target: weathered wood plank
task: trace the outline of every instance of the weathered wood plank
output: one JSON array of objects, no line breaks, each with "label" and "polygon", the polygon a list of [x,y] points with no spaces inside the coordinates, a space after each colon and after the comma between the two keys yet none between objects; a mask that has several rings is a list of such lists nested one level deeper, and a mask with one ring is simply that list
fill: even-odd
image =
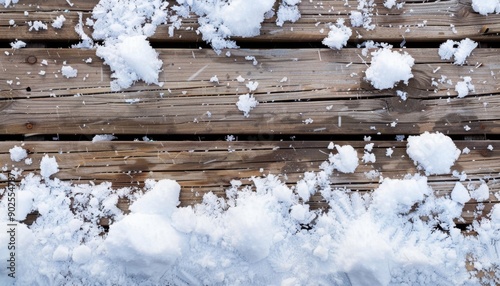
[{"label": "weathered wood plank", "polygon": [[[232,179],[243,179],[244,184],[249,184],[248,177],[269,174],[283,174],[282,180],[288,184],[295,184],[302,176],[305,171],[319,171],[319,165],[328,158],[330,151],[326,147],[329,142],[321,141],[283,141],[271,142],[257,141],[227,142],[223,141],[189,142],[170,141],[148,142],[59,142],[0,142],[0,163],[6,169],[5,173],[15,168],[22,169],[22,174],[39,173],[39,163],[44,153],[56,157],[60,170],[55,176],[60,179],[80,183],[111,181],[115,187],[141,187],[146,179],[176,179],[182,186],[181,199],[183,206],[200,202],[203,194],[211,191],[222,196]],[[418,173],[417,169],[406,154],[405,142],[374,141],[375,145],[373,151],[377,159],[374,164],[361,164],[353,174],[334,173],[332,180],[332,188],[345,188],[361,191],[370,191],[378,187],[378,179],[368,178],[365,173],[375,169],[385,178],[403,178],[404,175]],[[481,180],[486,180],[491,190],[490,201],[487,205],[488,210],[500,199],[500,168],[498,164],[500,157],[500,141],[456,141],[457,148],[471,148],[470,154],[462,154],[452,169],[466,172],[468,176],[467,182],[478,186]],[[438,195],[448,195],[458,179],[448,175],[429,176],[429,183]],[[29,157],[34,161],[30,166],[23,162],[15,163],[10,160],[8,149],[20,144],[29,151]],[[464,210],[464,220],[471,222],[476,203],[472,200]],[[314,195],[310,202],[312,206],[322,208],[327,207],[320,195]],[[339,142],[340,145],[347,144],[353,145],[361,156],[366,142]],[[386,148],[393,148],[394,152],[391,157],[385,156]],[[125,210],[128,206],[128,201],[122,199],[119,206]],[[487,149],[487,145],[492,145],[494,150]],[[0,182],[0,187],[5,187],[5,182]]]},{"label": "weathered wood plank", "polygon": [[[436,41],[444,41],[448,39],[458,39],[469,38],[482,41],[498,41],[498,33],[488,33],[484,34],[480,32],[483,26],[497,25],[500,20],[500,15],[483,16],[474,12],[471,7],[471,0],[422,1],[407,1],[402,9],[387,9],[382,4],[384,0],[377,0],[372,19],[377,28],[368,32],[365,28],[354,28],[351,40],[360,42],[366,39],[392,42],[405,40],[409,42]],[[98,2],[97,0],[85,1],[76,1],[75,6],[69,6],[64,0],[44,1],[28,0],[9,8],[0,7],[0,40],[11,40],[15,39],[32,40],[80,40],[73,27],[78,23],[78,12],[84,12],[84,19],[90,16],[90,12]],[[355,11],[358,5],[357,1],[324,0],[320,2],[316,1],[303,1],[299,6],[302,16],[297,23],[286,23],[282,28],[275,25],[275,16],[265,21],[262,26],[261,35],[250,38],[236,38],[238,42],[261,41],[291,42],[311,41],[320,42],[327,35],[330,23],[334,23],[337,19],[342,18],[348,19],[350,12]],[[194,15],[191,19],[184,19],[182,29],[176,31],[174,36],[170,37],[168,33],[168,25],[160,26],[151,40],[166,42],[201,42],[201,37],[194,32],[198,28],[197,19]],[[48,23],[63,13],[67,20],[63,29],[55,29],[51,27],[46,31],[30,32],[26,22],[38,20]],[[17,26],[13,27],[8,23],[11,19],[15,20]],[[28,15],[24,16],[24,11],[29,11]],[[454,25],[456,32],[449,26]],[[174,1],[170,1],[173,6]]]},{"label": "weathered wood plank", "polygon": [[[363,79],[369,58],[362,58],[360,49],[345,49],[341,51],[308,49],[296,50],[234,50],[231,57],[217,56],[212,50],[159,50],[165,69],[160,75],[164,86],[138,84],[122,93],[109,93],[110,70],[91,51],[68,49],[22,49],[7,56],[0,51],[0,120],[0,134],[100,134],[104,133],[123,134],[275,134],[354,134],[363,135],[414,134],[435,130],[450,134],[500,134],[500,61],[498,49],[476,49],[466,65],[460,67],[439,59],[436,49],[405,49],[417,60],[413,70],[415,78],[411,79],[408,86],[400,85],[394,89],[381,91],[375,90]],[[259,83],[255,96],[261,102],[246,119],[235,105],[239,95],[249,92],[245,85],[235,80],[239,75]],[[465,98],[456,98],[455,85],[464,76],[472,76],[475,91]],[[60,72],[64,62],[78,70],[78,78],[64,79]],[[408,92],[409,101],[402,101],[396,95],[396,88]],[[453,84],[431,85],[445,75]],[[255,66],[244,58],[251,54],[260,62]],[[213,75],[218,75],[219,83],[208,82]],[[28,64],[29,57],[38,59],[36,64]],[[135,104],[126,103],[127,99],[139,99]],[[88,58],[94,59],[89,65],[83,61]],[[304,123],[307,118],[314,120],[311,124]],[[41,65],[42,60],[47,60],[48,66]],[[44,76],[37,74],[42,70],[46,72]],[[463,130],[467,124],[471,131]]]}]

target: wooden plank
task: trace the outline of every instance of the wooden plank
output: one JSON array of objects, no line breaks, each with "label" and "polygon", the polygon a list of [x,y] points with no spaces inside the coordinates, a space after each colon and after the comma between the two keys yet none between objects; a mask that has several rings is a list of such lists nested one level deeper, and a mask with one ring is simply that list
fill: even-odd
[{"label": "wooden plank", "polygon": [[[211,50],[190,50],[160,49],[159,54],[164,63],[164,70],[160,75],[164,86],[138,84],[123,92],[111,93],[109,87],[110,71],[92,51],[68,49],[23,49],[7,55],[0,51],[0,67],[3,72],[0,76],[0,134],[100,134],[104,133],[123,134],[267,134],[271,136],[282,134],[333,134],[376,135],[417,134],[432,130],[450,134],[500,134],[500,128],[500,61],[498,49],[476,49],[466,65],[460,67],[439,59],[436,49],[405,49],[416,61],[413,71],[415,78],[411,79],[408,86],[401,84],[394,89],[381,91],[375,90],[363,78],[367,65],[360,49],[347,49],[336,51],[326,49],[268,50],[234,50],[231,57],[217,55]],[[239,95],[249,92],[244,83],[239,83],[236,79],[239,75],[259,83],[255,96],[261,102],[246,119],[236,106]],[[472,76],[475,91],[465,98],[456,98],[455,85],[464,76]],[[78,70],[78,78],[66,79],[59,73],[64,61]],[[396,88],[408,92],[409,100],[403,102],[396,95]],[[432,86],[432,81],[438,81],[443,75],[452,81],[452,85],[444,83]],[[244,59],[251,54],[258,60],[257,66]],[[219,83],[208,82],[213,75],[218,75]],[[127,103],[126,99],[140,99],[136,104]],[[94,59],[89,65],[83,61],[88,58]],[[304,123],[307,118],[314,120],[311,124]],[[42,60],[47,60],[48,66],[41,65]],[[43,76],[38,74],[42,69],[47,73]],[[30,64],[29,60],[37,59],[35,64]],[[470,127],[470,131],[463,130],[466,125]]]},{"label": "wooden plank", "polygon": [[[367,39],[378,41],[400,42],[404,40],[408,42],[437,41],[444,41],[448,39],[462,39],[467,37],[479,41],[498,41],[499,33],[490,33],[484,34],[480,32],[483,26],[496,26],[500,20],[500,15],[493,14],[486,17],[475,13],[471,7],[471,0],[423,1],[407,1],[402,9],[387,9],[382,4],[384,0],[377,0],[372,19],[377,28],[368,32],[365,28],[353,28],[352,41],[361,42]],[[97,0],[85,1],[77,1],[74,6],[69,6],[64,0],[46,1],[27,0],[9,8],[0,7],[0,40],[11,40],[16,39],[29,40],[64,40],[75,41],[80,39],[73,27],[78,23],[78,12],[84,12],[84,19],[91,16],[90,12],[98,2]],[[303,1],[298,5],[302,15],[300,20],[295,23],[286,23],[282,28],[275,25],[275,16],[265,21],[262,26],[261,35],[250,38],[236,38],[238,42],[268,41],[283,42],[295,41],[300,42],[320,42],[327,35],[330,23],[334,23],[337,19],[342,18],[348,19],[351,11],[355,11],[358,5],[357,1],[322,0],[324,1]],[[151,40],[165,42],[202,42],[201,37],[194,32],[198,28],[197,19],[194,15],[191,19],[184,19],[182,28],[176,31],[174,36],[170,37],[168,33],[168,25],[160,26]],[[50,24],[59,14],[64,14],[67,20],[62,29],[54,29],[50,27],[47,31],[29,32],[27,21],[42,21]],[[17,24],[14,28],[8,23],[12,18]],[[24,11],[29,11],[28,15],[24,16]],[[456,32],[449,26],[454,25]],[[176,4],[171,0],[171,5]]]},{"label": "wooden plank", "polygon": [[[289,185],[295,184],[306,171],[319,171],[319,165],[328,158],[327,141],[282,141],[272,142],[256,141],[232,142],[218,141],[196,142],[163,141],[157,142],[103,142],[93,143],[80,141],[52,142],[0,142],[0,164],[8,171],[19,168],[24,176],[30,172],[39,173],[39,161],[46,154],[56,157],[60,170],[55,176],[62,180],[70,181],[76,184],[81,183],[111,181],[114,187],[143,187],[145,179],[175,179],[182,185],[181,197],[182,205],[188,205],[200,202],[203,194],[211,191],[223,197],[232,179],[243,179],[244,184],[250,184],[249,177],[267,174],[287,175],[281,179]],[[377,159],[374,164],[361,164],[353,174],[333,173],[331,187],[336,188],[346,188],[359,191],[370,191],[378,187],[378,179],[368,178],[365,173],[375,169],[385,178],[402,178],[407,174],[419,173],[406,154],[406,142],[374,141],[375,145],[373,151]],[[452,169],[466,172],[468,176],[467,182],[478,186],[481,180],[485,180],[490,188],[490,200],[487,204],[487,211],[500,200],[500,168],[498,164],[500,157],[500,141],[455,141],[458,148],[471,148],[470,154],[462,154]],[[437,195],[448,195],[457,180],[450,175],[428,176],[430,185]],[[30,165],[12,162],[8,150],[14,146],[22,144],[29,152],[29,156],[34,162]],[[464,219],[468,222],[472,221],[477,204],[471,200],[464,211]],[[325,208],[326,204],[318,193],[312,197],[310,203],[314,208]],[[366,142],[346,142],[338,141],[339,145],[350,144],[356,148],[359,155],[363,154],[363,149]],[[121,200],[119,205],[123,210],[128,210],[128,200]],[[394,152],[392,157],[385,156],[386,148],[393,148]],[[0,188],[5,187],[6,182],[0,182]],[[494,150],[487,149],[487,145],[492,145]]]}]

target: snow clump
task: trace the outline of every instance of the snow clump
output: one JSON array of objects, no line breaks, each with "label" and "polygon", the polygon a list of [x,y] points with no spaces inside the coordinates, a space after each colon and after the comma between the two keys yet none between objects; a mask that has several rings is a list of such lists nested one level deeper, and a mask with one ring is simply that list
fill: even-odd
[{"label": "snow clump", "polygon": [[15,146],[9,150],[11,160],[15,162],[20,162],[20,161],[25,159],[28,155],[27,151],[23,148],[17,145]]},{"label": "snow clump", "polygon": [[456,82],[458,83],[455,86],[455,90],[458,94],[458,98],[462,98],[468,95],[470,91],[474,92],[475,90],[475,88],[473,84],[472,83],[472,78],[468,76],[464,76],[463,81]]},{"label": "snow clump", "polygon": [[247,93],[247,94],[240,95],[239,98],[238,102],[236,104],[239,110],[243,112],[245,117],[249,117],[249,112],[259,104],[260,103],[256,100],[254,96]]},{"label": "snow clump", "polygon": [[284,22],[288,21],[291,22],[295,22],[300,19],[301,15],[298,8],[298,4],[302,1],[300,0],[283,0],[280,5],[278,9],[277,16],[276,24],[279,26],[283,26]]},{"label": "snow clump", "polygon": [[467,38],[457,42],[452,40],[448,40],[440,45],[438,53],[442,60],[450,60],[453,56],[455,60],[454,65],[463,65],[472,52],[478,45],[478,43]]},{"label": "snow clump", "polygon": [[329,161],[332,166],[340,172],[345,173],[354,173],[359,164],[359,160],[357,152],[351,145],[346,145],[342,146],[338,145],[335,145],[335,149],[336,149],[338,153],[334,155],[330,153],[329,157]]},{"label": "snow clump", "polygon": [[56,173],[59,171],[58,167],[59,167],[55,157],[50,157],[46,154],[42,159],[40,165],[40,174],[45,178],[47,178]]},{"label": "snow clump", "polygon": [[20,40],[16,40],[15,42],[11,42],[10,45],[12,49],[20,49],[26,47],[26,43],[25,42]]},{"label": "snow clump", "polygon": [[500,0],[472,0],[472,7],[474,11],[482,15],[486,15],[494,13],[500,14]]},{"label": "snow clump", "polygon": [[106,41],[106,45],[97,47],[96,55],[104,59],[104,62],[110,67],[113,72],[111,76],[115,79],[111,83],[111,90],[116,91],[130,87],[137,81],[142,80],[148,84],[158,84],[159,74],[161,70],[163,62],[158,58],[158,54],[151,46],[145,35],[138,35],[134,36],[121,36],[115,41]]},{"label": "snow clump", "polygon": [[344,19],[340,18],[342,19],[338,19],[336,25],[330,25],[330,31],[325,39],[323,39],[322,43],[330,48],[339,50],[346,46],[349,39],[352,34],[352,30],[348,27],[344,25]]},{"label": "snow clump", "polygon": [[92,143],[100,142],[105,141],[111,141],[116,139],[118,138],[111,134],[98,134],[100,135],[95,135],[92,140]]},{"label": "snow clump", "polygon": [[19,0],[0,0],[0,4],[3,4],[6,9],[11,3],[13,4],[17,4]]},{"label": "snow clump", "polygon": [[402,81],[407,85],[410,78],[414,78],[411,70],[415,61],[407,52],[401,53],[396,51],[392,51],[390,47],[381,48],[372,53],[372,59],[370,67],[366,71],[366,80],[371,83],[373,87],[380,90],[393,88],[398,83]]},{"label": "snow clump", "polygon": [[451,138],[439,132],[433,133],[426,132],[418,136],[409,136],[407,140],[407,153],[419,168],[423,168],[427,174],[447,174],[451,172],[450,168],[451,168],[460,155],[461,151],[455,145]]}]

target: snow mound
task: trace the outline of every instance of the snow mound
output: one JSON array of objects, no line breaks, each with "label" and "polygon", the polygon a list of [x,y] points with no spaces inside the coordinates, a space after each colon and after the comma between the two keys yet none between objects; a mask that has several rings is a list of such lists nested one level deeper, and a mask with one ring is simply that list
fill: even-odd
[{"label": "snow mound", "polygon": [[259,103],[255,98],[254,96],[247,93],[239,96],[239,99],[236,104],[239,110],[243,112],[245,117],[249,117],[249,112],[259,104]]},{"label": "snow mound", "polygon": [[463,81],[456,82],[458,83],[455,86],[455,90],[458,94],[458,98],[462,98],[468,95],[470,91],[474,92],[475,90],[475,88],[473,84],[472,83],[472,78],[468,76],[464,76]]},{"label": "snow mound", "polygon": [[482,15],[486,15],[494,13],[500,14],[500,0],[472,0],[472,7],[474,11]]},{"label": "snow mound", "polygon": [[467,38],[457,42],[452,40],[448,40],[440,45],[438,53],[442,60],[450,60],[453,56],[455,59],[454,64],[459,65],[463,65],[472,52],[478,45],[478,43]]},{"label": "snow mound", "polygon": [[19,0],[0,0],[0,4],[3,4],[6,9],[9,5],[13,4],[17,4]]},{"label": "snow mound", "polygon": [[352,146],[348,145],[341,146],[339,145],[334,145],[338,153],[334,155],[330,153],[329,160],[331,164],[332,164],[334,168],[343,173],[353,173],[359,165],[359,160],[357,152]]},{"label": "snow mound", "polygon": [[427,174],[447,174],[451,172],[450,168],[458,158],[461,152],[460,151],[453,142],[451,138],[439,132],[433,133],[425,132],[418,136],[409,136],[407,140],[408,141],[407,148],[407,153],[419,168],[423,168]]},{"label": "snow mound", "polygon": [[352,30],[344,25],[344,19],[338,19],[336,25],[330,25],[330,31],[325,39],[323,39],[322,43],[330,48],[339,50],[346,46],[349,39],[352,34]]},{"label": "snow mound", "polygon": [[414,78],[411,69],[414,64],[414,60],[407,52],[401,53],[394,51],[387,47],[381,48],[372,53],[372,59],[370,67],[366,71],[366,80],[371,83],[373,87],[380,90],[393,88],[398,83],[402,81],[407,85],[410,78]]}]

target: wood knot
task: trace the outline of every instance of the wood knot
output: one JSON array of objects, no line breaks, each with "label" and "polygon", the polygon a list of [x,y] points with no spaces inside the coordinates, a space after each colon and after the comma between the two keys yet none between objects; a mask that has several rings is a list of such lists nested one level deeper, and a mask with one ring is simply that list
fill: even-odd
[{"label": "wood knot", "polygon": [[31,55],[26,58],[26,62],[30,64],[35,64],[37,61],[37,57],[32,55]]},{"label": "wood knot", "polygon": [[29,123],[29,122],[25,124],[26,128],[30,130],[33,129],[33,125],[34,127],[33,123]]}]

